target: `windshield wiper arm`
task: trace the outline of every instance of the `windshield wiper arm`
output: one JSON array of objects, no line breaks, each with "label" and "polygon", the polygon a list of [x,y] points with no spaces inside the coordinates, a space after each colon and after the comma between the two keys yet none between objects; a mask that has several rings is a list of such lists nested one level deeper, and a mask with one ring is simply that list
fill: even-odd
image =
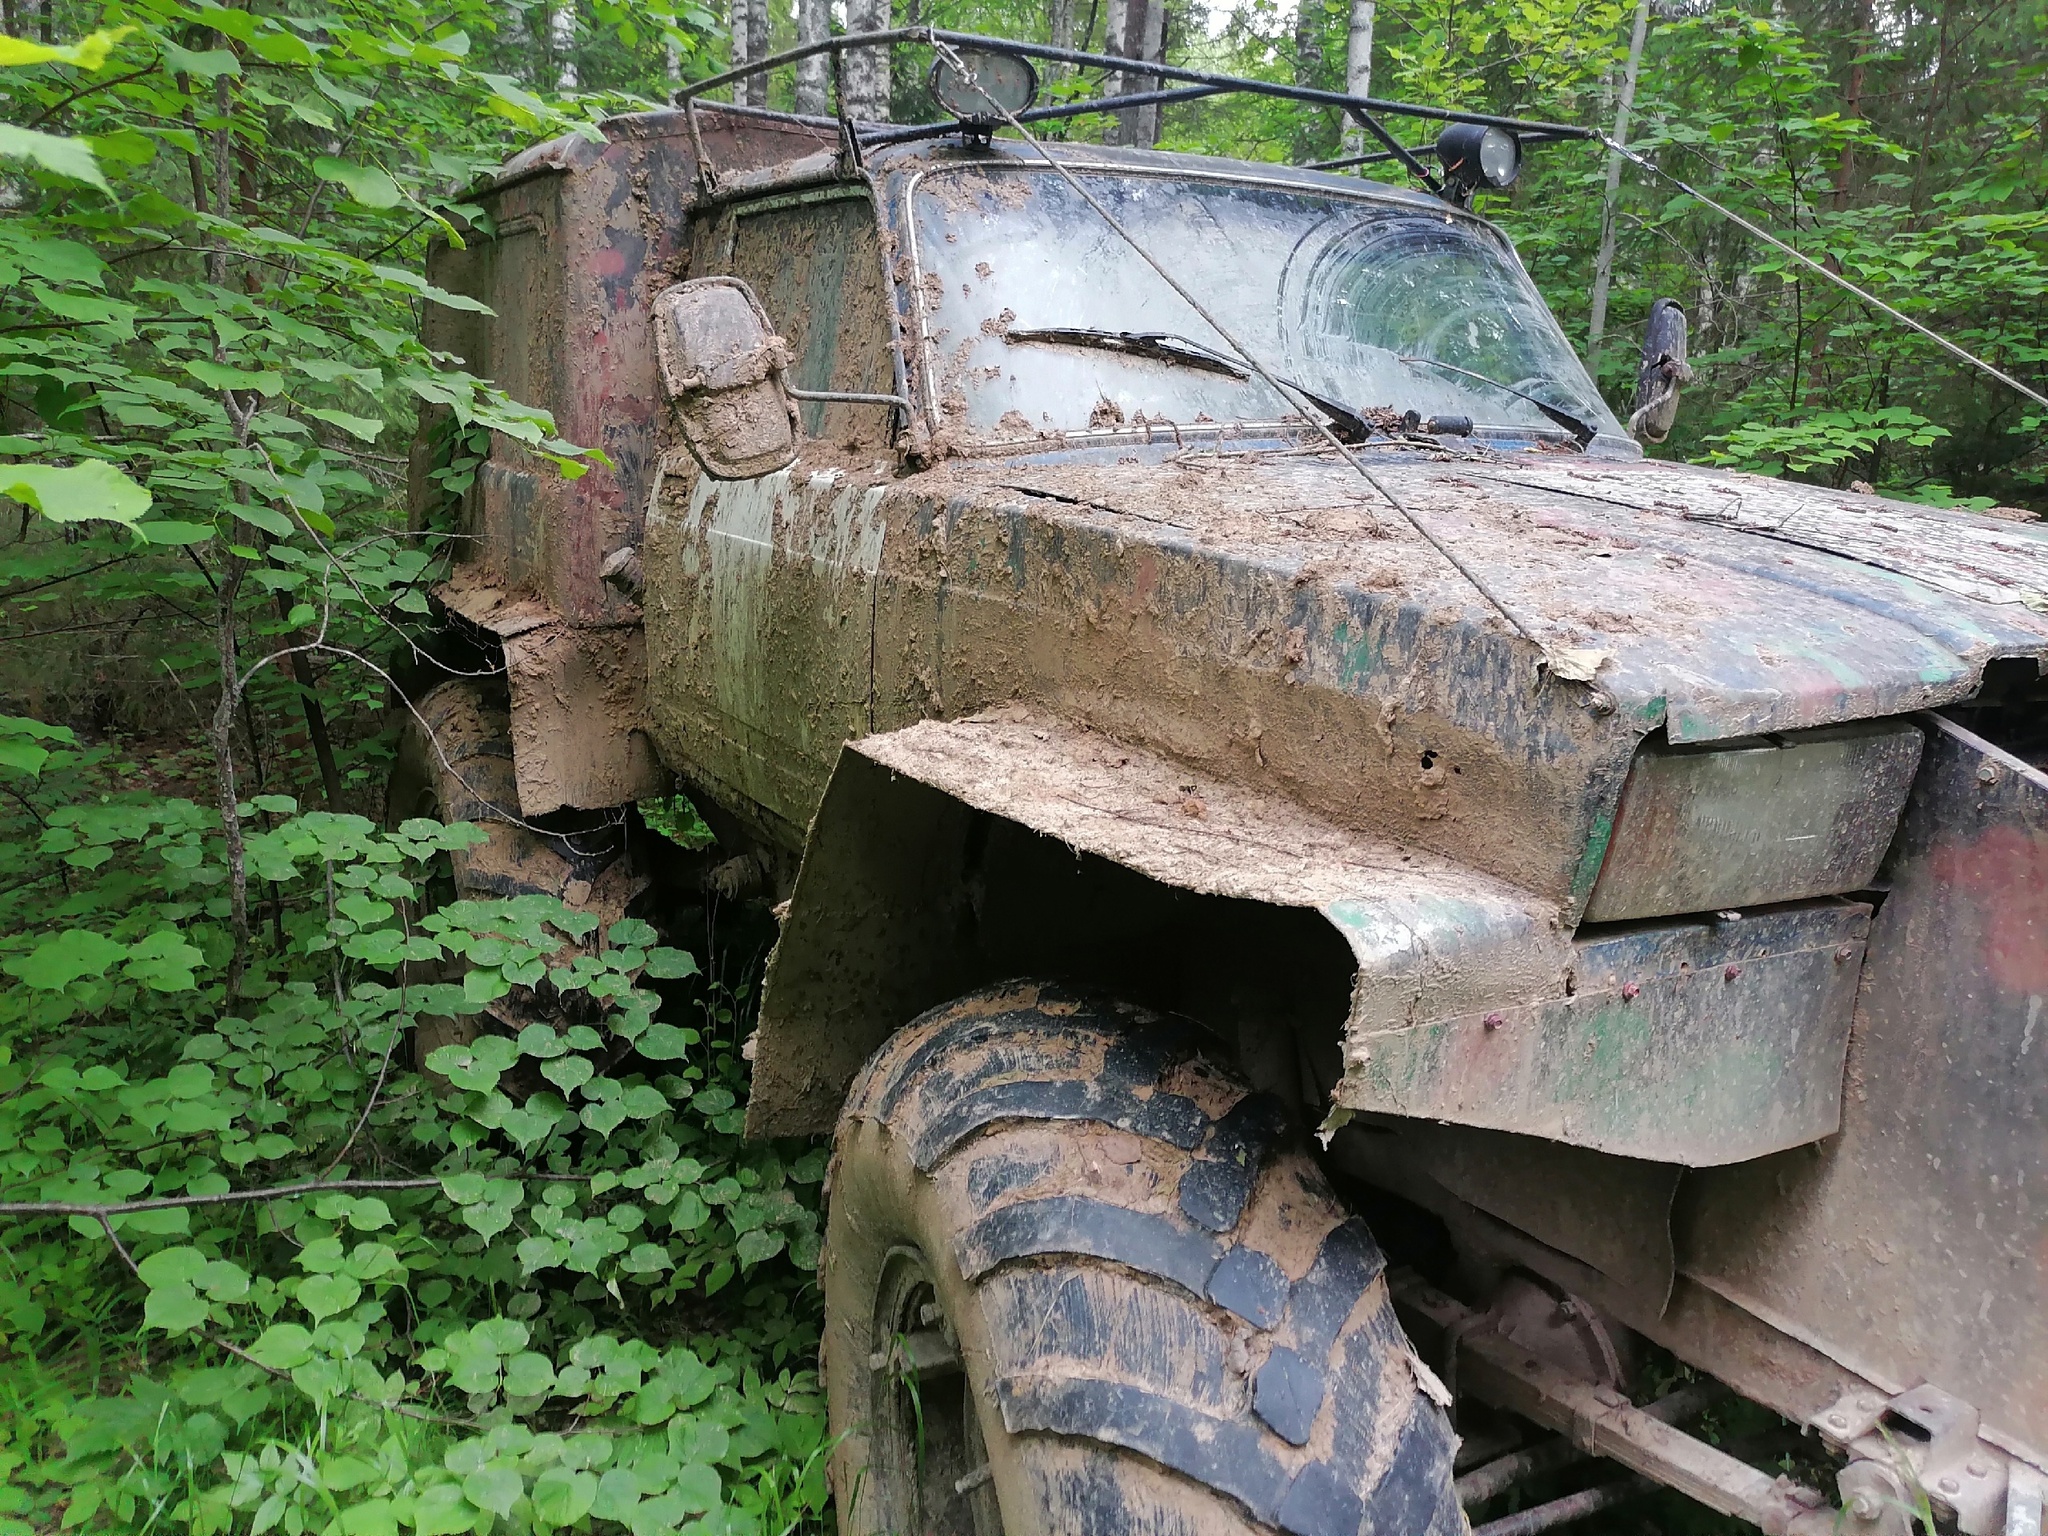
[{"label": "windshield wiper arm", "polygon": [[1081,328],[1012,328],[1003,334],[1009,342],[1031,342],[1105,350],[1175,364],[1222,375],[1244,383],[1252,377],[1248,371],[1192,341],[1166,333],[1133,333]]},{"label": "windshield wiper arm", "polygon": [[1597,429],[1582,419],[1563,409],[1540,399],[1514,386],[1472,370],[1425,357],[1401,356],[1398,360],[1405,364],[1431,367],[1472,379],[1517,397],[1536,407],[1545,417],[1571,433],[1582,451],[1589,446],[1597,435]]},{"label": "windshield wiper arm", "polygon": [[[1083,328],[1012,328],[1003,334],[1009,342],[1032,342],[1099,349],[1165,362],[1226,376],[1240,382],[1249,382],[1253,374],[1224,355],[1190,339],[1170,333],[1132,333]],[[1271,378],[1286,389],[1294,391],[1329,417],[1340,433],[1360,442],[1382,431],[1353,408],[1327,398],[1282,375],[1272,374]]]}]

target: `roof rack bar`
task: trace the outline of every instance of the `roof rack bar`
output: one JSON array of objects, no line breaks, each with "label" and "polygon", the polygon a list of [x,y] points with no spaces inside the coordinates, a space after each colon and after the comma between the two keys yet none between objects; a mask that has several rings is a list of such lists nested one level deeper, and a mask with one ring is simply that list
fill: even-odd
[{"label": "roof rack bar", "polygon": [[800,46],[681,87],[670,98],[680,106],[722,86],[820,54],[860,47],[943,43],[1163,80],[1298,101],[1348,111],[1498,127],[1518,133],[1570,140],[1598,140],[1599,131],[1578,126],[1427,106],[1180,68],[1166,64],[919,26],[847,34]]},{"label": "roof rack bar", "polygon": [[[1099,113],[1108,113],[1150,105],[1189,101],[1224,93],[1230,88],[1214,84],[1093,98],[1083,101],[1040,107],[1016,114],[1020,123],[1052,121]],[[939,137],[959,132],[960,125],[955,119],[862,132],[862,144],[876,147]]]},{"label": "roof rack bar", "polygon": [[[1369,152],[1301,164],[1300,169],[1327,171],[1392,160],[1400,158],[1389,150],[1383,149]],[[1555,142],[1557,136],[1540,132],[1531,132],[1521,135],[1525,143]],[[1408,146],[1409,153],[1418,155],[1427,151],[1429,145]]]}]

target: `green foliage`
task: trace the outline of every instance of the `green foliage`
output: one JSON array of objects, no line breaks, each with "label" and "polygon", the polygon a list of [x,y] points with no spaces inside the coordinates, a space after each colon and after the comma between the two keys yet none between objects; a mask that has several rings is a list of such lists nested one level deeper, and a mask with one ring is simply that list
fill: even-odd
[{"label": "green foliage", "polygon": [[[122,787],[138,768],[55,729],[7,718],[0,743],[23,749],[0,772],[15,809],[0,927],[0,1141],[6,1196],[0,1337],[37,1395],[9,1426],[34,1447],[8,1473],[24,1513],[73,1526],[152,1524],[206,1536],[232,1528],[360,1531],[555,1530],[780,1530],[823,1509],[822,1425],[810,1363],[820,1150],[740,1143],[744,1070],[725,1030],[703,1027],[730,1003],[644,921],[599,922],[548,897],[424,905],[435,863],[482,834],[419,819],[394,829],[270,797],[271,829],[248,834],[249,867],[273,894],[275,924],[231,994],[227,853],[218,813],[185,800]],[[56,1365],[82,1354],[114,1373],[96,1393]],[[449,1036],[414,1072],[410,1040]]]}]

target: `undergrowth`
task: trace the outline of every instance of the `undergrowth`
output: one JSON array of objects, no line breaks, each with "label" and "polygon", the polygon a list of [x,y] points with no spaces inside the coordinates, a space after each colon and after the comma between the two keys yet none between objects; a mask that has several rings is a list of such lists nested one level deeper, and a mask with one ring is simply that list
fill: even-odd
[{"label": "undergrowth", "polygon": [[[532,1530],[790,1532],[823,1518],[823,1427],[814,1369],[820,1152],[806,1144],[742,1144],[746,983],[716,984],[639,920],[609,926],[539,896],[421,908],[434,863],[479,833],[418,820],[393,831],[270,796],[244,803],[253,941],[237,994],[224,981],[234,951],[219,814],[145,787],[152,774],[109,745],[83,746],[59,727],[0,722],[0,1074],[0,1536],[57,1529],[354,1536]],[[466,1020],[476,1037],[412,1061],[414,1029],[423,1019]]]}]

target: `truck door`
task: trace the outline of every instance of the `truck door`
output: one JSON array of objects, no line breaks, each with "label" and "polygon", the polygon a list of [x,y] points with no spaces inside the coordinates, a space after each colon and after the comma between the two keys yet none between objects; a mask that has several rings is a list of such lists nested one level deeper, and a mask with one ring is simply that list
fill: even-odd
[{"label": "truck door", "polygon": [[[761,831],[798,847],[842,742],[869,729],[873,580],[881,549],[877,464],[889,464],[892,412],[872,405],[803,402],[800,408],[801,458],[792,468],[752,480],[716,481],[704,476],[679,444],[666,453],[661,487],[650,510],[647,621],[656,724],[672,754],[703,787],[753,810]],[[893,393],[888,294],[874,208],[866,189],[834,187],[717,210],[694,230],[692,276],[733,275],[749,283],[794,358],[791,382],[800,389]]]}]

